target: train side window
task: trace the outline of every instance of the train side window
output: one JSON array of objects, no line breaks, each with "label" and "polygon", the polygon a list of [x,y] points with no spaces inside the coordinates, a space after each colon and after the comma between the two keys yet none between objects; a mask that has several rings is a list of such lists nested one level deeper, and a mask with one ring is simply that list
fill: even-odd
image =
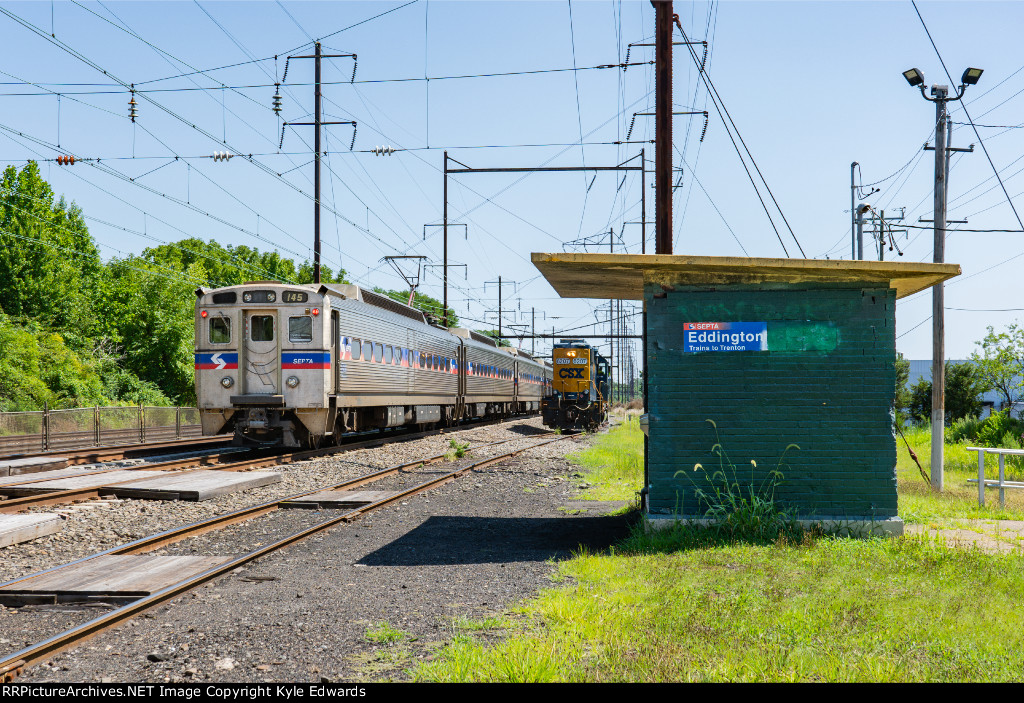
[{"label": "train side window", "polygon": [[381,343],[377,343],[373,346],[375,347],[373,361],[383,362],[383,346]]},{"label": "train side window", "polygon": [[362,349],[362,353],[363,359],[369,361],[373,361],[373,343],[367,340],[363,342]]},{"label": "train side window", "polygon": [[274,317],[269,315],[262,315],[260,316],[252,316],[250,319],[250,337],[252,341],[274,341]]},{"label": "train side window", "polygon": [[351,349],[351,358],[354,360],[360,360],[361,356],[361,350],[362,344],[361,340],[357,339],[353,339]]},{"label": "train side window", "polygon": [[393,360],[393,350],[391,345],[384,345],[384,351],[383,360],[385,364],[391,364]]},{"label": "train side window", "polygon": [[231,342],[230,325],[230,319],[226,317],[213,317],[209,319],[209,333],[210,343],[215,344],[227,344]]},{"label": "train side window", "polygon": [[296,317],[289,317],[289,342],[300,343],[308,343],[312,342],[313,336],[313,324],[311,316],[298,316]]}]

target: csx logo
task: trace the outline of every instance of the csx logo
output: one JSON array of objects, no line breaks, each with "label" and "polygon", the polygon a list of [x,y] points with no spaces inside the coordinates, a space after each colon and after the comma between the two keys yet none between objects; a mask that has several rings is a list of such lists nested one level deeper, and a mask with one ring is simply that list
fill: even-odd
[{"label": "csx logo", "polygon": [[584,369],[568,368],[564,368],[559,370],[559,377],[563,379],[580,378],[580,379],[584,378],[583,373]]}]

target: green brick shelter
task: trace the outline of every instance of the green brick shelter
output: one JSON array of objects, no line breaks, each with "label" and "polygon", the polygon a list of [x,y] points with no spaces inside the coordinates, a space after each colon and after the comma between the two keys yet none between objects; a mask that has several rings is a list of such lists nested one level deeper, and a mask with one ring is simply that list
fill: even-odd
[{"label": "green brick shelter", "polygon": [[562,297],[644,300],[649,430],[646,463],[648,520],[655,525],[705,517],[713,487],[708,480],[718,469],[742,487],[774,491],[774,498],[806,521],[901,534],[898,514],[893,413],[895,390],[895,301],[961,273],[956,264],[649,255],[534,253],[532,261]]}]

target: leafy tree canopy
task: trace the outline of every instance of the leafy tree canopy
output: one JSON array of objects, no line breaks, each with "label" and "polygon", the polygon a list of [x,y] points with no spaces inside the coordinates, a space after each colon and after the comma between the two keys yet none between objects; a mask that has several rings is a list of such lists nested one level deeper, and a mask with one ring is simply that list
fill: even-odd
[{"label": "leafy tree canopy", "polygon": [[[982,406],[981,395],[990,389],[977,368],[973,363],[947,363],[945,369],[945,419],[946,423],[967,417],[977,417],[981,412]],[[931,418],[932,403],[931,398],[932,382],[922,378],[911,388],[910,413],[918,422],[928,422]]]},{"label": "leafy tree canopy", "polygon": [[1002,398],[1002,408],[1009,408],[1024,395],[1024,327],[1012,323],[1005,332],[995,333],[993,327],[988,327],[988,333],[984,339],[977,343],[981,347],[981,351],[972,354],[972,361],[976,364],[980,375],[989,387],[998,392]]}]

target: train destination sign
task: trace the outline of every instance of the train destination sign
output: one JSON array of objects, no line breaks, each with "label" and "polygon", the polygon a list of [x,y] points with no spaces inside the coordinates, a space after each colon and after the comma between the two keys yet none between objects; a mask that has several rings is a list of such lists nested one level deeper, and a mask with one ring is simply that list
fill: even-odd
[{"label": "train destination sign", "polygon": [[685,353],[708,352],[756,351],[767,351],[767,322],[685,322],[684,327],[684,345],[683,349]]}]

